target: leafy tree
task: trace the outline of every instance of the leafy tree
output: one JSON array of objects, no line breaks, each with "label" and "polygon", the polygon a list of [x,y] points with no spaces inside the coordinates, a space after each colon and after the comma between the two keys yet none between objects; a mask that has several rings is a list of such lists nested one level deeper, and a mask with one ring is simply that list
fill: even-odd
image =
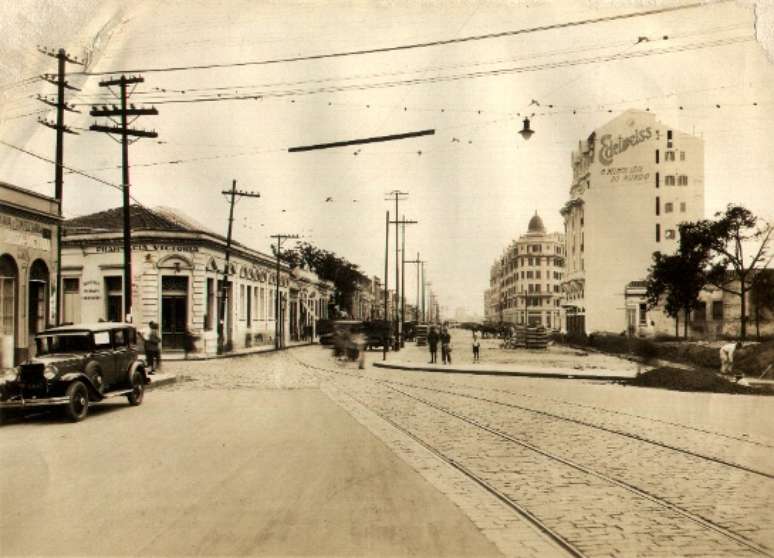
[{"label": "leafy tree", "polygon": [[[742,340],[746,339],[747,313],[747,295],[753,286],[761,268],[766,268],[773,258],[766,253],[774,231],[772,225],[760,219],[747,209],[741,206],[729,204],[724,212],[717,212],[714,219],[703,220],[690,224],[688,228],[690,233],[709,255],[709,266],[707,274],[707,281],[726,292],[738,296],[740,300],[740,336]],[[752,251],[745,255],[747,248]]]},{"label": "leafy tree", "polygon": [[[333,282],[335,287],[334,301],[337,306],[352,314],[354,295],[360,284],[368,281],[367,277],[360,271],[357,265],[352,263],[330,251],[319,248],[307,242],[298,242],[294,248],[283,250],[279,258],[292,267],[305,267],[313,271],[322,279]],[[272,249],[276,257],[276,249],[273,245]]]},{"label": "leafy tree", "polygon": [[705,267],[708,256],[707,248],[701,242],[703,238],[692,234],[691,224],[681,224],[679,228],[680,232],[680,241],[677,252],[671,255],[666,255],[656,251],[653,255],[653,264],[649,270],[646,295],[648,307],[653,308],[663,300],[665,312],[675,320],[675,335],[679,336],[679,314],[682,310],[684,317],[684,335],[687,339],[690,312],[698,306],[699,294],[706,282]]}]

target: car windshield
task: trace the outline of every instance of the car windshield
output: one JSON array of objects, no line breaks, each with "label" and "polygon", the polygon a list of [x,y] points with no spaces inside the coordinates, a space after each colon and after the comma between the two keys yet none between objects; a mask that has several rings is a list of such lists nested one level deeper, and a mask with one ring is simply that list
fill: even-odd
[{"label": "car windshield", "polygon": [[90,351],[92,347],[91,338],[89,333],[82,332],[80,333],[74,333],[40,336],[36,338],[37,350],[37,355],[43,355],[55,353],[72,352],[83,352]]}]

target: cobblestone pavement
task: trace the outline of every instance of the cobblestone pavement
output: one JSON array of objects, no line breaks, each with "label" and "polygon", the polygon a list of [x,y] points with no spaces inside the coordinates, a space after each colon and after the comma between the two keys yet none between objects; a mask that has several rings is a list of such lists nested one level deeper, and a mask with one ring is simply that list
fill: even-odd
[{"label": "cobblestone pavement", "polygon": [[[736,429],[703,428],[701,421],[686,421],[683,414],[660,407],[656,390],[643,390],[635,395],[653,401],[651,412],[630,411],[611,400],[594,400],[588,393],[611,387],[584,384],[577,400],[570,391],[558,396],[550,389],[556,383],[457,376],[453,380],[443,375],[378,370],[369,366],[364,372],[333,360],[329,352],[311,347],[278,354],[221,361],[217,365],[186,364],[187,379],[174,389],[228,385],[261,389],[321,388],[419,471],[437,470],[427,479],[454,500],[505,554],[538,556],[564,553],[587,556],[739,556],[774,552],[774,533],[767,513],[774,494],[771,440],[763,436],[747,437]],[[435,455],[417,462],[418,448],[407,450],[411,442]],[[437,472],[455,468],[456,481],[443,481]],[[682,405],[702,405],[703,399],[684,396]],[[473,517],[482,509],[488,509],[488,516]],[[546,531],[538,536],[535,525]]]}]

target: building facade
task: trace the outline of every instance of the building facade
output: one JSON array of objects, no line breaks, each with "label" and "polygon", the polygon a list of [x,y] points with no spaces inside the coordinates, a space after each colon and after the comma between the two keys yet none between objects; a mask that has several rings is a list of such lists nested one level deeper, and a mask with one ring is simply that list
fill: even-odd
[{"label": "building facade", "polygon": [[[280,345],[312,337],[316,320],[326,316],[334,285],[320,279],[311,271],[280,264],[278,275],[276,259],[232,241],[229,269],[225,265],[225,239],[173,210],[158,208],[151,210],[132,205],[132,320],[139,327],[147,327],[151,320],[159,324],[164,350],[214,354],[219,350],[221,329],[223,349],[227,351],[263,345],[273,345],[279,337]],[[123,319],[123,257],[121,208],[67,220],[62,246],[63,269],[63,321],[73,322]],[[223,318],[219,318],[221,299]]]},{"label": "building facade", "polygon": [[567,331],[571,333],[603,331],[620,333],[626,329],[624,290],[629,283],[645,279],[654,251],[673,253],[678,245],[678,224],[704,218],[704,156],[702,139],[679,131],[657,120],[654,114],[646,111],[628,110],[594,131],[572,154],[573,181],[570,190],[570,198],[561,211],[565,221],[566,274],[563,284]]},{"label": "building facade", "polygon": [[504,322],[520,325],[542,326],[548,329],[560,329],[562,325],[561,287],[564,277],[565,255],[565,245],[564,236],[560,233],[547,233],[541,218],[536,213],[529,222],[527,233],[514,240],[490,269],[489,314],[495,316],[495,322]]},{"label": "building facade", "polygon": [[[713,340],[723,337],[730,338],[739,336],[741,332],[741,300],[739,296],[709,285],[700,292],[697,308],[689,314],[687,333],[689,338]],[[677,319],[668,316],[661,305],[648,309],[646,295],[647,285],[646,281],[636,281],[626,285],[625,296],[625,312],[628,334],[639,336],[683,336],[685,332],[684,326],[685,316],[681,312]],[[747,336],[753,339],[756,335],[771,336],[774,332],[774,309],[763,305],[757,305],[755,293],[748,291],[746,295],[746,312]],[[739,284],[736,279],[727,284],[730,289],[738,291]],[[758,272],[774,277],[774,269],[765,269]]]},{"label": "building facade", "polygon": [[53,199],[0,181],[0,369],[12,367],[28,357],[33,336],[55,320],[57,237],[57,228],[60,222],[58,201]]}]

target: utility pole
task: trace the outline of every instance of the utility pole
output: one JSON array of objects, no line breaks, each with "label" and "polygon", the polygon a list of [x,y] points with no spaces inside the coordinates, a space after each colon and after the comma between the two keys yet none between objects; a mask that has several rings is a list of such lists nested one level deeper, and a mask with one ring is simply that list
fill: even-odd
[{"label": "utility pole", "polygon": [[[389,226],[390,222],[389,213],[387,210],[386,215],[385,251],[384,272],[384,283],[383,287],[384,293],[384,319],[386,323],[389,318],[388,313],[388,265],[389,243]],[[386,360],[387,347],[386,336],[383,343],[383,360]]]},{"label": "utility pole", "polygon": [[282,347],[281,339],[282,330],[284,326],[284,320],[280,321],[280,312],[281,308],[279,287],[280,281],[280,261],[281,245],[284,240],[289,239],[296,239],[300,236],[296,234],[277,234],[275,235],[271,235],[271,238],[276,238],[277,242],[276,253],[276,269],[275,292],[275,349],[278,350]]},{"label": "utility pole", "polygon": [[416,296],[415,320],[420,323],[420,270],[421,266],[424,262],[420,258],[420,253],[418,252],[415,260],[404,260],[404,263],[413,264],[417,265],[417,278],[416,289],[417,287]]},{"label": "utility pole", "polygon": [[[396,272],[396,313],[399,319],[398,336],[397,341],[400,347],[404,347],[404,342],[402,328],[405,321],[405,226],[408,224],[417,224],[419,221],[411,220],[406,220],[404,215],[400,220],[392,221],[396,226],[396,243],[397,239],[398,225],[400,225],[402,236],[401,251],[400,284],[400,289],[398,293],[398,275]],[[398,311],[397,305],[400,305],[400,310]],[[396,247],[396,260],[397,258],[397,245]]]},{"label": "utility pole", "polygon": [[238,190],[235,187],[237,182],[234,178],[231,190],[223,190],[221,193],[230,197],[225,256],[225,262],[218,304],[218,328],[217,332],[218,338],[217,350],[218,354],[223,354],[225,346],[225,318],[226,302],[228,298],[228,276],[230,272],[230,256],[232,240],[233,217],[234,213],[235,202],[238,197],[260,198],[259,192]]},{"label": "utility pole", "polygon": [[[430,307],[429,300],[427,300],[425,287],[429,287],[428,288],[432,285],[432,281],[426,281],[424,271],[424,263],[422,266],[423,275],[422,296],[423,296],[422,305],[423,320],[428,321],[431,316],[426,315],[432,313],[432,309]],[[426,314],[426,309],[429,311]]]},{"label": "utility pole", "polygon": [[38,122],[56,131],[55,172],[55,198],[57,202],[60,221],[57,225],[57,259],[55,295],[56,299],[56,325],[60,325],[62,321],[61,290],[61,250],[63,206],[62,202],[63,192],[63,154],[64,144],[63,137],[65,133],[79,135],[64,124],[64,111],[79,113],[72,105],[68,105],[65,100],[65,89],[79,91],[79,89],[67,83],[65,75],[66,69],[66,63],[85,65],[74,56],[69,56],[63,48],[56,51],[45,49],[39,46],[37,50],[46,55],[58,60],[58,69],[57,74],[43,74],[41,78],[57,87],[57,96],[56,100],[38,95],[36,99],[57,109],[56,123],[54,123],[42,118],[38,118]]},{"label": "utility pole", "polygon": [[[398,310],[398,304],[401,293],[399,292],[400,278],[400,261],[398,256],[399,248],[399,231],[396,224],[395,237],[395,276],[396,306],[394,315],[395,323],[394,331],[396,336],[395,341],[396,349],[399,349],[402,331],[402,327]],[[399,212],[399,202],[407,198],[409,192],[403,192],[398,190],[394,190],[387,194],[386,201],[395,201],[395,217],[396,221],[392,221],[392,223],[397,223]]]},{"label": "utility pole", "polygon": [[[141,76],[124,76],[99,82],[99,86],[108,88],[120,100],[120,106],[113,105],[109,107],[105,105],[91,107],[90,115],[94,117],[107,117],[117,126],[111,126],[99,124],[91,124],[90,130],[119,136],[122,147],[123,227],[124,275],[123,280],[124,288],[124,320],[132,321],[132,288],[131,243],[130,188],[128,150],[130,136],[135,138],[132,143],[142,138],[155,138],[159,135],[154,131],[129,128],[129,117],[133,117],[132,122],[141,116],[159,115],[155,107],[147,108],[137,108],[133,104],[127,107],[127,99],[131,92],[127,92],[127,87],[136,85],[145,81]],[[114,93],[112,86],[119,86],[119,94]],[[115,121],[113,117],[120,117],[120,123]]]}]

